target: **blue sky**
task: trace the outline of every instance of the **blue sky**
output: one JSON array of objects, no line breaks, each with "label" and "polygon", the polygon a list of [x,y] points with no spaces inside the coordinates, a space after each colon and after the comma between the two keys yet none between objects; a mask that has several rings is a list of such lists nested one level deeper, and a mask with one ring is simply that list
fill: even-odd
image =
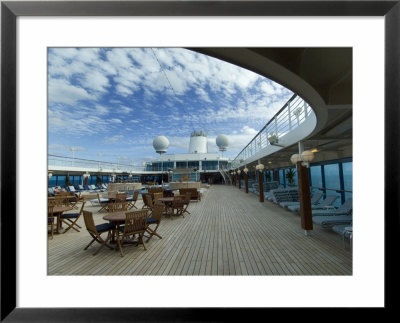
[{"label": "blue sky", "polygon": [[153,139],[160,135],[166,136],[170,142],[167,154],[187,153],[190,134],[193,130],[204,130],[208,137],[208,149],[210,153],[219,151],[214,140],[220,133],[229,136],[230,144],[224,156],[234,158],[240,151],[287,101],[293,93],[280,85],[255,73],[217,59],[185,49],[177,48],[49,48],[48,53],[48,137],[49,153],[71,157],[73,148],[75,157],[140,165],[145,161],[151,161],[158,157],[152,145]]}]

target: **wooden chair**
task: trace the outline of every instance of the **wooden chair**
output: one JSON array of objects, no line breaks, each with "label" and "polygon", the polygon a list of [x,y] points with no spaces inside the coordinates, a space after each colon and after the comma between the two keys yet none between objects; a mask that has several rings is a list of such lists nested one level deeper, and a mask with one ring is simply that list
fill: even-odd
[{"label": "wooden chair", "polygon": [[[156,204],[153,208],[152,214],[147,219],[147,226],[146,231],[151,235],[147,238],[146,242],[147,242],[151,239],[153,235],[155,235],[159,238],[162,239],[162,237],[156,232],[160,224],[162,217],[164,209],[164,205],[160,204]],[[154,224],[157,225],[153,228],[149,227]]]},{"label": "wooden chair", "polygon": [[79,213],[65,213],[60,216],[60,220],[67,225],[67,227],[64,232],[65,233],[71,228],[78,232],[80,232],[78,228],[82,229],[80,228],[83,228],[77,224],[77,222],[81,216],[86,202],[82,202],[82,205]]},{"label": "wooden chair", "polygon": [[157,193],[153,193],[153,199],[154,203],[157,202],[157,201],[159,198],[163,198],[163,193],[161,192],[155,192]]},{"label": "wooden chair", "polygon": [[128,202],[117,202],[113,203],[109,203],[108,208],[109,213],[124,211],[127,211],[128,209]]},{"label": "wooden chair", "polygon": [[55,222],[53,214],[53,210],[54,206],[49,204],[48,207],[48,225],[50,225],[50,231],[51,237],[53,240],[54,234],[54,230]]},{"label": "wooden chair", "polygon": [[97,193],[97,195],[98,201],[101,207],[98,212],[100,212],[104,210],[104,211],[108,211],[108,206],[110,202],[111,201],[107,198],[101,198],[99,193]]},{"label": "wooden chair", "polygon": [[135,205],[138,199],[138,195],[139,193],[140,192],[137,191],[133,192],[133,196],[132,197],[128,197],[126,200],[128,203],[128,209],[134,208],[133,207],[137,209],[137,207]]},{"label": "wooden chair", "polygon": [[142,193],[143,203],[142,209],[152,209],[153,205],[153,201],[152,194],[148,193],[144,193],[143,195]]},{"label": "wooden chair", "polygon": [[127,194],[128,193],[116,193],[115,198],[115,202],[118,203],[126,202]]},{"label": "wooden chair", "polygon": [[122,258],[124,255],[122,249],[123,244],[125,239],[137,234],[138,236],[137,244],[142,243],[145,251],[146,249],[143,240],[143,236],[147,229],[147,225],[148,211],[146,210],[136,210],[138,211],[127,212],[126,217],[125,224],[118,228],[116,235],[118,247],[120,251]]},{"label": "wooden chair", "polygon": [[181,214],[184,218],[183,212],[184,208],[184,202],[182,196],[175,196],[174,199],[169,206],[170,209],[169,214],[172,215],[180,216]]},{"label": "wooden chair", "polygon": [[[83,215],[86,227],[89,233],[93,239],[92,240],[84,249],[86,251],[91,244],[96,241],[100,243],[100,247],[92,254],[95,255],[105,246],[106,246],[111,249],[115,249],[107,243],[110,239],[112,235],[111,234],[112,230],[115,228],[113,224],[109,223],[105,223],[97,225],[94,224],[93,216],[92,212],[87,211],[83,211]],[[107,231],[108,235],[105,241],[101,236],[102,233],[106,233]]]},{"label": "wooden chair", "polygon": [[184,213],[192,214],[187,210],[189,203],[190,205],[191,198],[191,194],[190,192],[186,192],[183,202],[184,207],[183,212]]},{"label": "wooden chair", "polygon": [[70,206],[69,200],[68,199],[66,195],[62,194],[54,196],[54,199],[48,199],[49,203],[51,203],[55,206]]}]

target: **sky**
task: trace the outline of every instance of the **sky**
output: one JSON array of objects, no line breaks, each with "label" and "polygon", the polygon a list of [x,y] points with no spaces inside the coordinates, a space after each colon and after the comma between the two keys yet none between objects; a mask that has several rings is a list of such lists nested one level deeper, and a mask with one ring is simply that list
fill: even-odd
[{"label": "sky", "polygon": [[223,61],[182,48],[48,48],[48,153],[54,155],[122,163],[130,165],[141,165],[145,162],[154,160],[159,157],[152,144],[154,138],[162,135],[169,139],[167,154],[188,153],[190,134],[194,131],[204,131],[207,135],[209,153],[218,153],[215,138],[222,133],[229,137],[229,146],[223,157],[234,158],[288,100],[293,94],[290,90],[258,74]]}]

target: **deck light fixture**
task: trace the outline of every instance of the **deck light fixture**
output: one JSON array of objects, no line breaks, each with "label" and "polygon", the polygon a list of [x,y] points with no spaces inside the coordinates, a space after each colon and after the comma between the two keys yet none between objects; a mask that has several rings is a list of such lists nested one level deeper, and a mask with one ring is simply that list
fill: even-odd
[{"label": "deck light fixture", "polygon": [[237,173],[239,176],[241,172],[240,168],[237,172]]},{"label": "deck light fixture", "polygon": [[314,154],[313,152],[309,150],[305,150],[301,154],[293,154],[290,159],[293,164],[297,164],[297,162],[302,161],[302,166],[309,168],[309,164],[314,158]]},{"label": "deck light fixture", "polygon": [[87,172],[82,175],[86,178],[90,177],[90,174]]},{"label": "deck light fixture", "polygon": [[247,174],[249,170],[248,169],[246,166],[243,170],[245,174]]},{"label": "deck light fixture", "polygon": [[48,172],[48,178],[51,178],[53,174],[51,173],[53,172]]},{"label": "deck light fixture", "polygon": [[256,166],[256,170],[260,170],[258,171],[262,172],[264,168],[264,165],[263,164],[259,164],[257,165]]},{"label": "deck light fixture", "polygon": [[301,158],[299,154],[293,154],[290,158],[290,159],[293,164],[297,164],[297,161],[298,163],[301,159]]}]

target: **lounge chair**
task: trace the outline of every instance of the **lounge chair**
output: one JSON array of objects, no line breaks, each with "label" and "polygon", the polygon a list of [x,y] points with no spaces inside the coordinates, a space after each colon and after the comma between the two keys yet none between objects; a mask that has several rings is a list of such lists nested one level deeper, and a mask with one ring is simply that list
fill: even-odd
[{"label": "lounge chair", "polygon": [[[333,208],[333,204],[337,199],[340,196],[334,195],[327,195],[325,199],[321,202],[319,204],[313,205],[311,206],[312,210],[322,209]],[[288,206],[288,209],[292,211],[298,211],[300,210],[300,206],[298,205],[294,206]]]},{"label": "lounge chair", "polygon": [[[311,205],[316,205],[318,202],[322,197],[322,193],[314,193],[311,198]],[[299,202],[295,202],[285,201],[280,203],[280,206],[284,207],[295,206],[300,206],[300,204]]]},{"label": "lounge chair", "polygon": [[352,216],[350,215],[336,215],[338,216],[333,215],[329,215],[327,216],[313,216],[312,219],[313,223],[318,224],[325,228],[330,228],[336,225],[345,224],[352,224]]},{"label": "lounge chair", "polygon": [[315,216],[322,216],[326,215],[330,216],[335,215],[351,215],[352,211],[352,198],[348,198],[340,207],[336,208],[329,209],[323,210],[312,210],[312,215]]},{"label": "lounge chair", "polygon": [[335,225],[330,229],[335,232],[342,236],[343,248],[345,248],[345,240],[346,238],[349,239],[350,243],[350,248],[352,245],[352,237],[353,239],[352,225],[346,224],[341,224],[339,225]]}]

